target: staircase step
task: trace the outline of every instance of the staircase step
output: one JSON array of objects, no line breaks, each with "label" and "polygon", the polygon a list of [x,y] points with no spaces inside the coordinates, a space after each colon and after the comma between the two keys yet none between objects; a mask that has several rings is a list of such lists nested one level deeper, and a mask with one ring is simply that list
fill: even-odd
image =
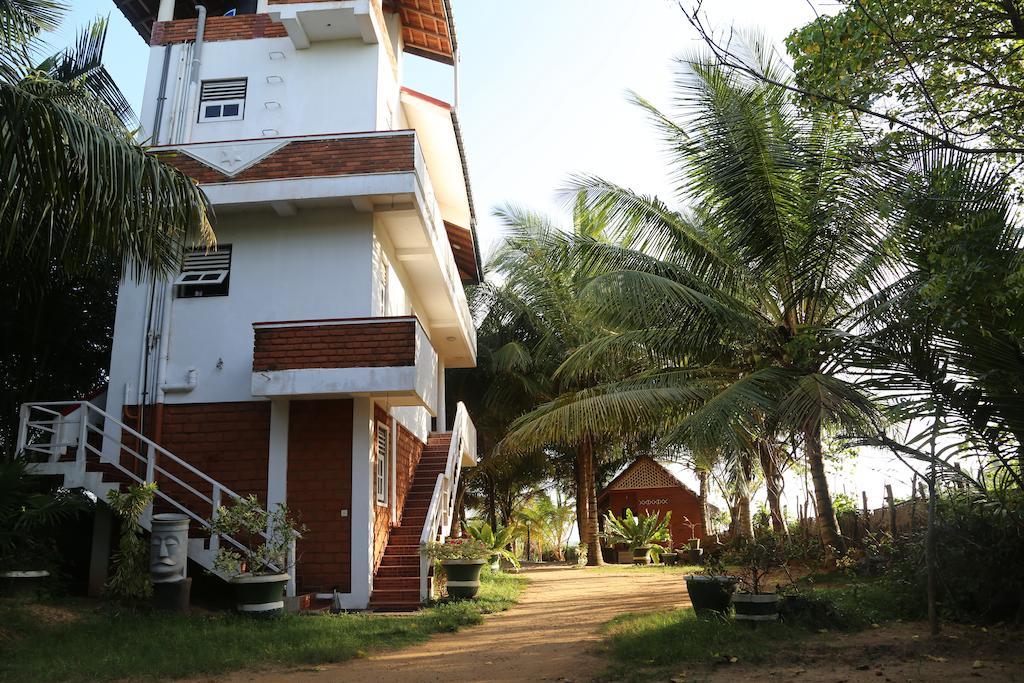
[{"label": "staircase step", "polygon": [[418,591],[419,587],[419,576],[377,576],[374,581],[374,593],[381,591],[399,590]]}]

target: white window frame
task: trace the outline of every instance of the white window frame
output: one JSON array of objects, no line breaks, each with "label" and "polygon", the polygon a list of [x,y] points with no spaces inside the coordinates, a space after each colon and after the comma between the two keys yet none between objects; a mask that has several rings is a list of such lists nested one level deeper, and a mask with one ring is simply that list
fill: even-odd
[{"label": "white window frame", "polygon": [[[202,123],[236,121],[244,119],[245,104],[248,93],[248,78],[239,78],[237,79],[214,79],[203,81],[200,85],[200,90],[198,118],[198,122]],[[224,106],[238,105],[238,114],[226,116],[220,114],[214,115],[207,115],[207,107],[219,106],[219,110],[222,114]],[[235,88],[229,88],[227,92],[221,91],[217,93],[217,83],[226,86],[233,84]],[[205,94],[208,84],[213,92]],[[242,94],[241,98],[229,96]]]},{"label": "white window frame", "polygon": [[[175,286],[182,285],[213,285],[222,284],[226,278],[228,273],[226,270],[212,270],[210,271],[187,271],[180,273],[174,284]],[[208,276],[214,276],[212,279]],[[197,280],[195,276],[199,276]]]},{"label": "white window frame", "polygon": [[[235,100],[205,100],[200,103],[199,123],[236,121],[244,119],[245,99],[237,99]],[[237,104],[239,107],[239,113],[235,115],[225,116],[226,115],[212,116],[207,115],[207,108],[213,106],[220,106],[223,112],[223,107],[232,104]]]},{"label": "white window frame", "polygon": [[390,426],[383,422],[377,421],[376,428],[375,452],[376,456],[375,479],[375,498],[377,506],[387,506],[389,502],[389,493],[390,483],[389,479],[390,469],[390,451],[391,433]]}]

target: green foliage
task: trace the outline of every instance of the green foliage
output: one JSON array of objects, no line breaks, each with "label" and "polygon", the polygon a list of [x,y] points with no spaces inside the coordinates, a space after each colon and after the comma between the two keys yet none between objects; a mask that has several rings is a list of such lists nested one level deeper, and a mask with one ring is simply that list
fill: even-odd
[{"label": "green foliage", "polygon": [[36,570],[50,567],[57,557],[52,535],[56,527],[87,507],[84,497],[64,489],[55,489],[47,484],[44,478],[32,475],[27,461],[21,456],[0,457],[0,570]]},{"label": "green foliage", "polygon": [[666,512],[663,518],[660,513],[635,515],[628,508],[621,518],[615,516],[613,512],[609,510],[606,514],[604,529],[604,535],[608,542],[614,544],[622,543],[628,545],[631,550],[635,550],[647,548],[657,557],[665,549],[657,543],[668,542],[670,537],[669,533],[671,512]]},{"label": "green foliage", "polygon": [[858,509],[856,499],[851,495],[844,493],[837,493],[833,495],[833,506],[836,514],[856,513]]},{"label": "green foliage", "polygon": [[762,592],[764,579],[770,573],[786,566],[787,560],[784,546],[779,537],[772,531],[766,530],[752,538],[737,537],[727,550],[723,559],[726,564],[739,566],[741,582],[748,591],[755,594]]},{"label": "green foliage", "polygon": [[805,637],[806,630],[779,623],[761,625],[755,629],[728,619],[711,619],[697,618],[692,609],[628,614],[615,618],[605,626],[605,644],[608,653],[616,664],[616,681],[623,673],[630,672],[637,676],[637,680],[662,680],[668,677],[651,672],[637,672],[638,668],[693,664],[729,663],[732,657],[745,661],[755,661],[776,651],[782,641],[790,641]]},{"label": "green foliage", "polygon": [[518,568],[520,564],[518,559],[509,547],[511,541],[518,529],[513,526],[499,527],[496,534],[488,523],[481,520],[475,520],[464,525],[464,529],[469,537],[482,543],[491,553],[488,559],[492,561],[496,559],[503,559]]},{"label": "green foliage", "polygon": [[1019,45],[1024,38],[1024,16],[1018,2],[1000,2],[957,4],[939,0],[841,0],[838,12],[821,15],[792,33],[786,41],[800,85],[808,90],[857,105],[878,110],[957,142],[976,139],[1021,150],[1024,146],[1024,97],[1020,85]]},{"label": "green foliage", "polygon": [[[484,573],[481,577],[481,590],[476,600],[437,605],[408,616],[353,614],[307,616],[285,615],[273,620],[256,620],[225,613],[181,615],[132,610],[115,612],[94,609],[94,603],[66,600],[48,607],[47,614],[62,617],[41,619],[26,606],[8,601],[0,602],[0,624],[16,637],[0,639],[0,680],[49,682],[62,681],[80,682],[220,677],[233,671],[306,667],[339,662],[422,643],[434,634],[454,632],[480,622],[483,614],[505,610],[514,604],[527,580],[520,576]],[[55,656],[54,643],[59,643],[59,656]]]},{"label": "green foliage", "polygon": [[212,533],[230,536],[240,543],[242,547],[222,543],[214,562],[214,569],[226,575],[245,573],[256,575],[269,575],[285,573],[291,571],[288,554],[291,546],[301,535],[304,530],[291,516],[286,505],[278,504],[273,511],[268,511],[254,495],[238,498],[231,507],[219,506],[210,522]]},{"label": "green foliage", "polygon": [[[1017,619],[1024,611],[1024,494],[1018,492],[1003,504],[994,504],[984,496],[973,492],[951,490],[945,492],[938,501],[936,527],[938,604],[943,616],[954,620],[994,622]],[[882,564],[885,579],[895,586],[894,593],[905,596],[921,612],[925,604],[926,577],[925,566],[925,529],[917,526],[913,532],[884,543],[874,550]]]},{"label": "green foliage", "polygon": [[125,491],[111,490],[107,496],[107,501],[120,520],[120,532],[118,548],[112,558],[112,569],[105,588],[108,595],[115,599],[125,601],[144,600],[152,595],[152,585],[150,581],[149,568],[150,550],[140,520],[156,495],[157,487],[155,483],[128,486]]},{"label": "green foliage", "polygon": [[423,546],[426,553],[433,560],[440,562],[447,560],[475,560],[479,559],[488,560],[493,556],[494,550],[482,541],[474,538],[450,538],[443,542],[429,542]]}]

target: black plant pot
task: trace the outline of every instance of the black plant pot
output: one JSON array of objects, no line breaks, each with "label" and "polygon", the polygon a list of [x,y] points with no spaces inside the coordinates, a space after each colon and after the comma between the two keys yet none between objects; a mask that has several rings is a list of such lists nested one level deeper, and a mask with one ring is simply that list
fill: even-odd
[{"label": "black plant pot", "polygon": [[665,552],[661,554],[660,559],[661,562],[666,565],[676,565],[679,557],[677,552]]},{"label": "black plant pot", "polygon": [[703,548],[690,548],[686,550],[687,556],[687,560],[689,564],[694,565],[700,565],[703,552]]},{"label": "black plant pot", "polygon": [[735,620],[753,623],[767,621],[777,621],[779,614],[779,595],[775,593],[740,593],[733,596],[733,604],[735,611]]},{"label": "black plant pot", "polygon": [[36,598],[45,588],[50,576],[49,572],[44,570],[27,570],[25,571],[10,571],[0,572],[0,594],[12,597],[23,598]]},{"label": "black plant pot", "polygon": [[689,575],[685,577],[688,593],[695,612],[699,615],[706,615],[710,614],[725,615],[729,610],[732,598],[737,582],[736,577],[724,576]]}]

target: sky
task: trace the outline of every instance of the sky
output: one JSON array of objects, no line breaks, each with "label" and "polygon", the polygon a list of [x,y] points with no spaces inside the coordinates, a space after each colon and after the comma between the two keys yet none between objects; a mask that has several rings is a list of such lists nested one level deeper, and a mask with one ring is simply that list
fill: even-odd
[{"label": "sky", "polygon": [[[700,41],[672,0],[452,0],[461,57],[459,117],[463,130],[478,217],[478,234],[485,255],[501,236],[501,225],[491,211],[509,202],[566,219],[557,193],[574,173],[594,174],[671,201],[673,194],[664,156],[654,131],[640,109],[626,100],[631,89],[664,108],[671,105],[674,60],[700,49]],[[61,34],[52,38],[55,48],[72,41],[77,27],[98,15],[111,15],[105,62],[114,78],[138,112],[143,89],[149,49],[109,0],[77,0]],[[703,3],[709,24],[717,30],[754,30],[780,47],[788,33],[829,9],[829,0],[718,0]],[[881,505],[884,482],[891,481],[898,495],[909,493],[909,472],[883,455],[863,454],[835,480],[835,487],[859,498],[860,490],[868,490],[870,505]],[[452,68],[407,55],[406,85],[446,101],[452,101]],[[803,486],[793,480],[787,488],[791,495]]]}]

